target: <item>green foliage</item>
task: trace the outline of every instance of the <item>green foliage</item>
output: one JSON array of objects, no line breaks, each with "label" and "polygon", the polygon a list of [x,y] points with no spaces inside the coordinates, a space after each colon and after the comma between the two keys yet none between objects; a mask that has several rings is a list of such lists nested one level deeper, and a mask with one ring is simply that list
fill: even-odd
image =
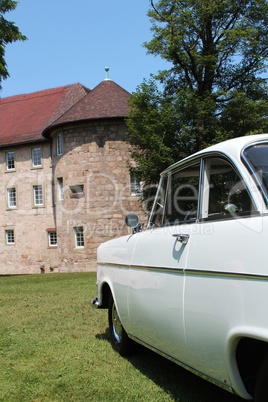
[{"label": "green foliage", "polygon": [[144,81],[132,96],[130,103],[132,109],[128,121],[130,141],[134,148],[132,155],[137,164],[137,175],[148,184],[157,182],[159,172],[169,164],[218,141],[238,136],[267,131],[268,95],[266,80],[260,77],[266,70],[266,64],[268,57],[268,28],[267,24],[268,6],[267,0],[199,0],[178,1],[172,0],[160,0],[156,5],[151,1],[152,7],[148,13],[152,23],[153,39],[144,45],[150,54],[161,57],[167,61],[170,68],[151,77],[149,82]]},{"label": "green foliage", "polygon": [[128,127],[131,133],[133,149],[132,156],[137,162],[137,168],[136,172],[139,177],[152,177],[158,179],[159,169],[171,164],[175,155],[173,157],[173,149],[169,146],[175,141],[176,126],[177,120],[175,110],[173,110],[167,99],[159,92],[154,82],[152,82],[142,84],[136,93],[132,95],[131,102],[132,110],[130,113],[128,121]]},{"label": "green foliage", "polygon": [[17,1],[9,0],[0,0],[0,90],[2,89],[1,84],[2,80],[7,78],[9,75],[7,68],[7,65],[5,61],[5,51],[6,45],[17,41],[21,40],[23,41],[27,39],[26,36],[22,35],[18,28],[13,22],[9,21],[4,18],[4,14],[15,9],[18,3]]}]

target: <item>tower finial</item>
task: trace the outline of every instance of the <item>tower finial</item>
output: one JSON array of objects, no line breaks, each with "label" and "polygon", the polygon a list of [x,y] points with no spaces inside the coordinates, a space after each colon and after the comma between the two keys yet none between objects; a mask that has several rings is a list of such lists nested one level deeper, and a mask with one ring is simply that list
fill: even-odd
[{"label": "tower finial", "polygon": [[109,75],[109,67],[105,67],[106,75],[105,80],[110,80]]}]

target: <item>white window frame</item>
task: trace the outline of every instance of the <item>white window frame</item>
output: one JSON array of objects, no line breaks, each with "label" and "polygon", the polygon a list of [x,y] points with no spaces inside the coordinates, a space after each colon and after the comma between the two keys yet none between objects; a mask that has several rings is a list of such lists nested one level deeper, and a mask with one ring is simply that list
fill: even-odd
[{"label": "white window frame", "polygon": [[63,184],[63,179],[62,177],[58,177],[57,180],[58,197],[58,200],[62,201],[64,199]]},{"label": "white window frame", "polygon": [[7,188],[7,200],[8,208],[13,208],[11,209],[17,208],[17,194],[16,187],[9,187],[11,188]]},{"label": "white window frame", "polygon": [[135,174],[132,174],[131,172],[130,179],[131,195],[133,196],[137,196],[142,194],[142,188],[140,182],[137,181]]},{"label": "white window frame", "polygon": [[32,167],[34,168],[38,168],[42,167],[42,149],[39,147],[35,147],[37,148],[32,148]]},{"label": "white window frame", "polygon": [[[6,152],[6,170],[9,171],[14,171],[16,167],[15,164],[15,151],[10,151]],[[12,155],[12,159],[11,157]]]},{"label": "white window frame", "polygon": [[15,243],[15,236],[14,229],[6,229],[5,232],[6,245],[14,245]]},{"label": "white window frame", "polygon": [[61,156],[63,153],[63,137],[62,133],[58,133],[56,137],[56,150],[57,156]]},{"label": "white window frame", "polygon": [[33,185],[33,203],[35,207],[40,207],[44,205],[44,201],[43,196],[44,198],[43,191],[43,186],[38,184],[34,184],[36,185]]},{"label": "white window frame", "polygon": [[79,249],[83,249],[85,247],[84,234],[84,230],[83,226],[78,226],[80,227],[74,227],[75,239],[75,247]]},{"label": "white window frame", "polygon": [[57,247],[57,232],[55,231],[48,231],[48,235],[49,247],[53,248]]}]

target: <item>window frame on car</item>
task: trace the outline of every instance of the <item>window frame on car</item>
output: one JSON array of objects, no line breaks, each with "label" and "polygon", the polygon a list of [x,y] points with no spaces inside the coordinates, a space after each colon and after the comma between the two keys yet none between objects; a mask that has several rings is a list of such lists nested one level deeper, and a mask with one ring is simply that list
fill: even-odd
[{"label": "window frame on car", "polygon": [[[258,156],[258,165],[254,163],[254,160],[249,155],[250,151],[254,150],[254,148],[259,147],[264,147],[268,148],[268,144],[267,140],[263,141],[257,142],[246,146],[242,151],[241,154],[241,158],[254,180],[259,190],[266,205],[267,208],[268,206],[268,186],[264,179],[263,170],[262,170],[264,166],[260,166],[260,161],[262,161],[263,157]],[[268,171],[268,164],[266,164],[265,167]],[[266,162],[266,157],[265,159],[265,164]]]},{"label": "window frame on car", "polygon": [[[186,223],[193,223],[197,221],[197,217],[191,217],[190,210],[184,211],[184,219],[177,219],[173,221],[169,221],[167,217],[167,209],[170,208],[170,196],[171,186],[173,181],[172,176],[178,175],[177,176],[182,178],[191,177],[191,176],[191,172],[195,173],[192,177],[198,177],[198,186],[195,190],[193,186],[189,185],[190,189],[190,194],[192,190],[194,190],[191,195],[188,196],[188,201],[193,201],[194,195],[194,191],[196,190],[199,195],[200,191],[200,179],[201,161],[199,157],[198,159],[194,159],[185,164],[176,167],[172,169],[169,169],[162,174],[150,217],[148,227],[169,226],[177,224]],[[199,196],[197,198],[196,213],[197,216],[199,209]],[[182,186],[187,186],[187,183],[182,183]],[[185,201],[187,201],[186,197],[182,196],[181,199],[185,198]],[[163,186],[165,186],[166,190],[163,190]]]},{"label": "window frame on car", "polygon": [[[202,158],[202,191],[200,207],[200,212],[199,221],[215,220],[216,221],[224,219],[233,219],[258,213],[257,212],[256,206],[249,190],[241,174],[233,163],[226,156],[219,154],[215,154]],[[221,208],[218,207],[216,211],[211,211],[211,200],[214,187],[212,177],[217,174],[220,175],[227,175],[224,182],[220,184],[222,189],[224,185],[224,190],[226,194],[225,203],[222,202]],[[229,177],[229,181],[226,180],[231,171],[231,175],[235,175],[236,181],[230,179],[232,176]],[[243,205],[244,209],[239,210],[238,205],[238,199],[240,199],[239,206]],[[217,193],[217,203],[224,200],[220,200],[219,193]],[[232,203],[232,199],[236,194],[236,204]],[[215,172],[215,166],[217,170]],[[245,201],[246,198],[247,204]]]},{"label": "window frame on car", "polygon": [[[258,212],[255,203],[247,186],[241,174],[229,158],[223,154],[219,153],[215,153],[213,154],[206,154],[192,159],[180,165],[168,169],[162,173],[156,196],[150,216],[148,226],[148,228],[163,226],[169,226],[179,224],[187,224],[203,222],[207,220],[213,220],[232,219],[245,216],[256,215]],[[243,214],[243,212],[238,214],[226,212],[225,214],[212,214],[209,217],[209,199],[211,192],[210,164],[217,159],[221,161],[224,167],[224,164],[235,173],[242,183],[251,203],[251,209]],[[190,214],[183,219],[174,220],[169,222],[165,219],[167,206],[170,205],[168,193],[170,190],[173,176],[177,175],[186,176],[194,169],[198,172],[197,166],[199,165],[199,182],[197,192],[198,190],[198,196],[196,208],[196,216]],[[166,186],[164,191],[163,188],[164,184]],[[197,177],[196,174],[191,177]],[[162,203],[158,201],[162,199]]]}]

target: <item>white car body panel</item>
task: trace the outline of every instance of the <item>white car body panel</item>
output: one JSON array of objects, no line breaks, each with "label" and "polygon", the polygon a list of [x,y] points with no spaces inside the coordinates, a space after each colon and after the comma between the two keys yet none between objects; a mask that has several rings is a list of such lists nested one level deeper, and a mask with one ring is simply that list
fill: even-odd
[{"label": "white car body panel", "polygon": [[[183,356],[186,342],[184,330],[183,303],[184,283],[185,279],[184,274],[184,269],[186,265],[187,249],[172,236],[172,231],[176,234],[176,227],[171,228],[160,228],[153,230],[148,230],[142,233],[138,234],[133,258],[131,264],[129,290],[129,314],[130,322],[126,325],[129,329],[129,333],[134,335],[141,340],[158,349],[183,360]],[[167,308],[173,314],[166,314]],[[164,333],[168,332],[168,338]],[[167,229],[170,233],[166,235]],[[143,256],[147,256],[146,261]]]},{"label": "white car body panel", "polygon": [[[241,160],[241,149],[253,142],[268,140],[268,135],[257,135],[237,139],[213,146],[193,156],[211,155],[215,152],[225,155],[235,164],[243,180],[250,191],[254,204],[259,213],[254,216],[245,216],[227,220],[218,220],[179,224],[149,229],[141,232],[110,241],[100,246],[98,250],[98,284],[100,305],[102,298],[102,286],[106,282],[111,289],[121,321],[128,335],[138,341],[212,379],[247,399],[251,399],[243,384],[234,357],[234,350],[240,338],[247,337],[268,342],[268,270],[266,258],[266,251],[268,235],[268,214],[267,207],[256,183]],[[186,243],[180,242],[175,235],[190,235]],[[165,170],[168,172],[186,162],[182,161]]]}]

